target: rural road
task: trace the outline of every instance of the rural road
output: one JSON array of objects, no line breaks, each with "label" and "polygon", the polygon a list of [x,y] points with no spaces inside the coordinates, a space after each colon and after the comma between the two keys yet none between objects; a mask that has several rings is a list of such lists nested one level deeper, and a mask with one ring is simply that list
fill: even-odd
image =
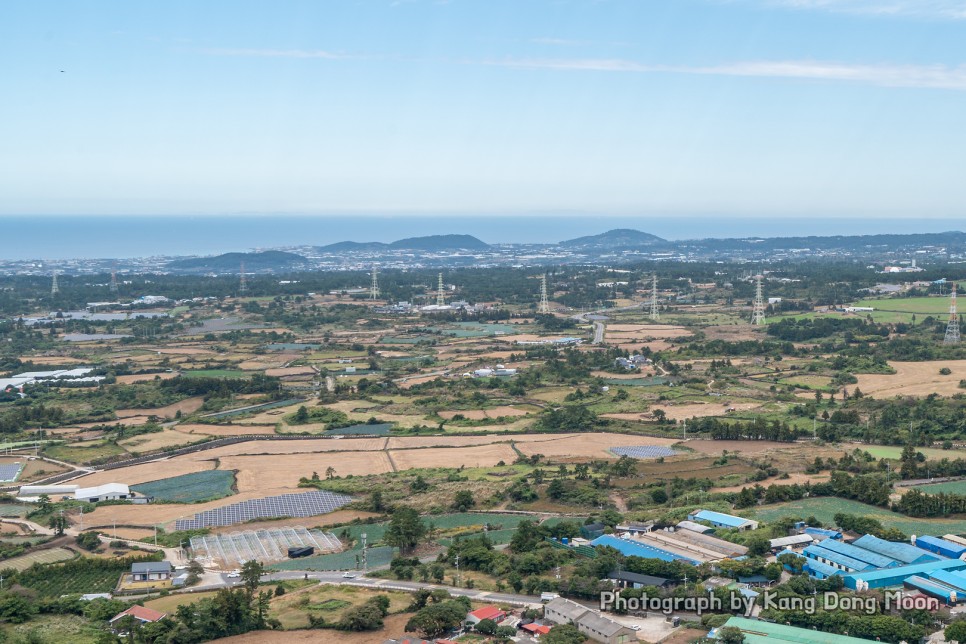
[{"label": "rural road", "polygon": [[594,333],[593,344],[602,344],[604,340],[605,328],[605,324],[600,321],[594,321]]}]

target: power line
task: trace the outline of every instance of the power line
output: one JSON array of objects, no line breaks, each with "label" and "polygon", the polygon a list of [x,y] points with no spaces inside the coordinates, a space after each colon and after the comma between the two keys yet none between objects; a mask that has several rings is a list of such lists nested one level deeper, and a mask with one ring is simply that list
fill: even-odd
[{"label": "power line", "polygon": [[754,302],[752,321],[752,325],[759,326],[764,325],[764,315],[765,307],[762,286],[762,274],[755,275],[756,283],[756,294]]},{"label": "power line", "polygon": [[958,344],[960,341],[960,329],[956,303],[957,293],[957,285],[953,282],[951,293],[950,309],[949,316],[943,344],[948,345]]}]

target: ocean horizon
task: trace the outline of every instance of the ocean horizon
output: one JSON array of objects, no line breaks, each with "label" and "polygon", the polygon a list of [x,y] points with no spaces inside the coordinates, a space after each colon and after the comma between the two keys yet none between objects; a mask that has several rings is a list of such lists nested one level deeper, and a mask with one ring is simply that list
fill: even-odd
[{"label": "ocean horizon", "polygon": [[389,242],[409,237],[439,234],[469,234],[491,244],[510,243],[554,243],[577,237],[598,234],[616,228],[632,228],[670,240],[724,238],[933,233],[962,230],[962,219],[869,218],[845,217],[794,218],[674,216],[660,217],[573,215],[404,215],[287,215],[157,216],[153,215],[111,216],[54,215],[0,216],[5,232],[0,239],[0,260],[46,260],[201,255],[307,245],[318,246],[344,241]]}]

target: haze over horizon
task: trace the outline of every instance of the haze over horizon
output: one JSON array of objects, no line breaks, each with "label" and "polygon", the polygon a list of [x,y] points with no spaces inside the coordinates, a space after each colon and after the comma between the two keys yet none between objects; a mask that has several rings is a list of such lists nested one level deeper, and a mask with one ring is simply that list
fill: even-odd
[{"label": "haze over horizon", "polygon": [[495,1],[375,0],[326,4],[293,0],[272,4],[178,1],[155,5],[103,1],[7,3],[0,7],[0,74],[10,99],[0,105],[0,215],[156,215],[245,213],[455,213],[468,221],[482,213],[582,212],[628,217],[627,226],[653,232],[632,217],[759,218],[788,221],[817,217],[963,220],[966,186],[960,175],[966,142],[966,3],[959,0],[589,0]]}]

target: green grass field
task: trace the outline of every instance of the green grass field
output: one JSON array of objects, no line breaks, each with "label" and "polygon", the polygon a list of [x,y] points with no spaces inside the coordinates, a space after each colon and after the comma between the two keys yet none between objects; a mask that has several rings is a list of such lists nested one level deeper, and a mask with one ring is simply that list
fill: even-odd
[{"label": "green grass field", "polygon": [[763,521],[773,521],[786,516],[806,518],[812,515],[826,525],[834,525],[834,515],[838,513],[852,514],[878,520],[886,527],[894,527],[908,534],[941,536],[950,533],[957,534],[966,533],[966,519],[915,519],[881,508],[849,500],[826,497],[817,497],[760,507],[756,512],[756,518]]},{"label": "green grass field", "polygon": [[877,310],[895,312],[926,314],[941,314],[949,311],[949,297],[914,297],[912,298],[895,298],[867,299],[856,302],[852,306],[863,307],[872,307]]},{"label": "green grass field", "polygon": [[218,499],[231,495],[235,479],[234,472],[222,470],[208,470],[131,486],[132,490],[146,496],[154,497],[158,501],[180,503],[190,503]]},{"label": "green grass field", "polygon": [[966,481],[953,481],[948,482],[917,486],[916,489],[929,494],[936,494],[940,493],[951,494],[966,495]]},{"label": "green grass field", "polygon": [[[966,457],[966,451],[962,450],[944,450],[936,448],[929,448],[917,447],[916,450],[931,460],[939,460],[946,458],[952,460]],[[860,448],[877,458],[899,459],[903,448],[896,446],[866,445]]]}]

